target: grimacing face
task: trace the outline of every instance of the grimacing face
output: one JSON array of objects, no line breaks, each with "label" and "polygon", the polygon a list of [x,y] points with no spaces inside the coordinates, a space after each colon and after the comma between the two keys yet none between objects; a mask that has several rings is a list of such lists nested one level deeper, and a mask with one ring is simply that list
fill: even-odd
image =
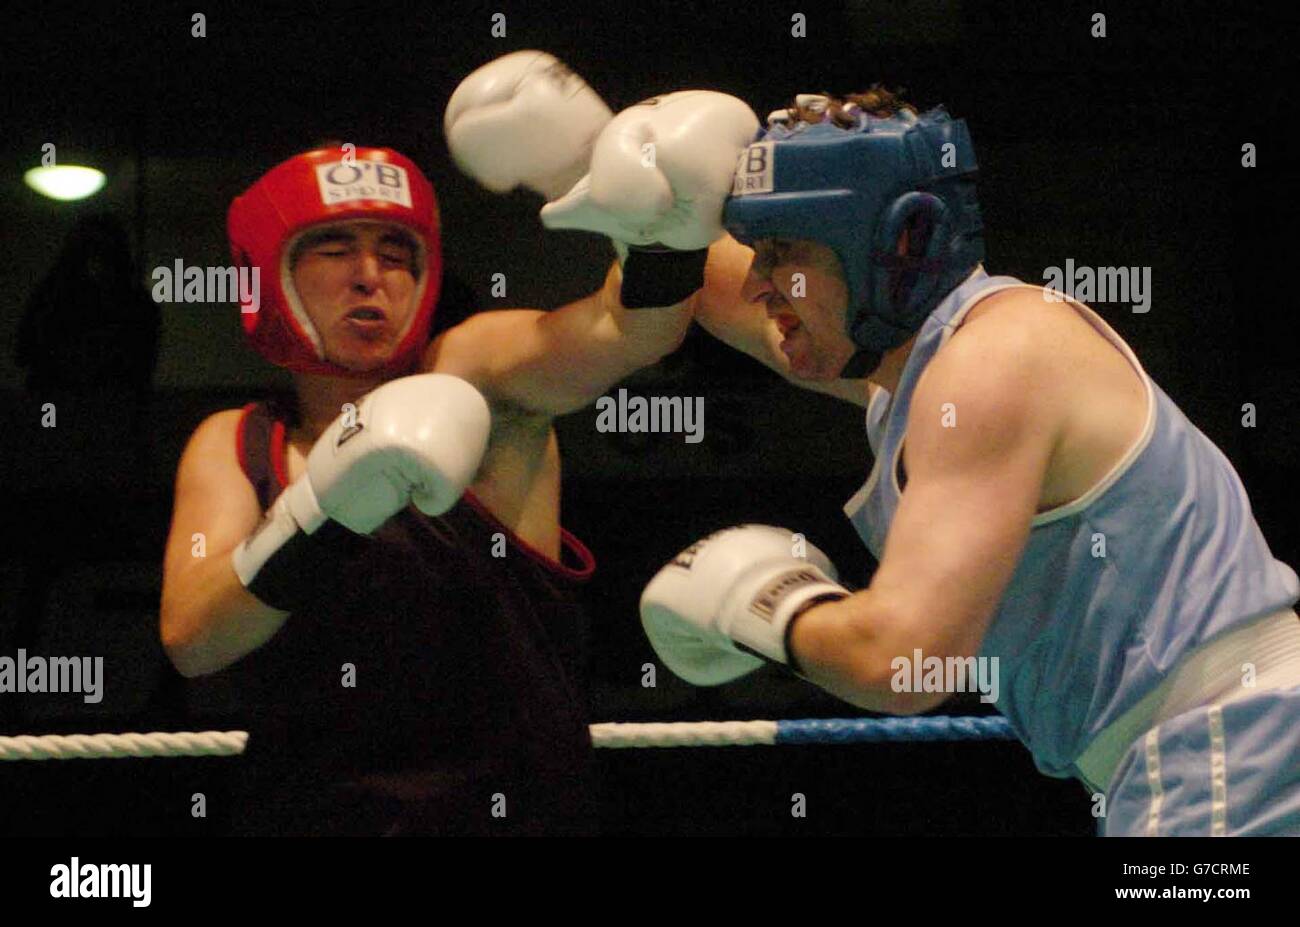
[{"label": "grimacing face", "polygon": [[754,242],[755,256],[742,288],[742,296],[746,301],[764,303],[769,318],[774,320],[783,337],[780,346],[796,376],[811,380],[835,380],[856,349],[845,329],[848,304],[848,290],[839,259],[831,248],[818,242],[807,240],[762,239]]},{"label": "grimacing face", "polygon": [[414,321],[419,290],[418,243],[410,231],[399,224],[359,220],[323,224],[307,231],[295,245],[291,257],[291,274],[299,299],[323,341],[327,360],[351,370],[364,371],[379,368],[391,357]]}]

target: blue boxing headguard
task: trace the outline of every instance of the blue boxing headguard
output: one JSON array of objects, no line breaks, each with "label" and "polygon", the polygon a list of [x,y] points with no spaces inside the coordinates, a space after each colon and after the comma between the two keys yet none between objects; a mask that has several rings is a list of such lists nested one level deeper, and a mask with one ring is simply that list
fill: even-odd
[{"label": "blue boxing headguard", "polygon": [[[769,125],[739,158],[733,191],[725,206],[723,224],[736,239],[746,244],[768,238],[816,240],[830,247],[840,259],[848,289],[847,333],[859,349],[840,376],[864,376],[879,365],[881,354],[906,342],[946,294],[962,282],[984,258],[982,224],[974,183],[977,166],[967,126],[940,107],[917,116],[905,111],[884,119],[856,112],[857,125],[843,129],[830,122]],[[909,231],[908,255],[896,253],[902,231]]]}]

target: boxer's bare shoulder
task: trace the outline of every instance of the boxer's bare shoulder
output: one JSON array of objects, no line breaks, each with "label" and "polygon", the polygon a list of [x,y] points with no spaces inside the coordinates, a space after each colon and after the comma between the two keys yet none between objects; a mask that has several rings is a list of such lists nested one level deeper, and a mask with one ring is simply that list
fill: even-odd
[{"label": "boxer's bare shoulder", "polygon": [[182,454],[178,468],[178,491],[190,482],[199,481],[209,486],[231,486],[241,483],[247,484],[237,457],[237,431],[243,416],[242,409],[229,409],[214,413],[202,421],[192,434]]},{"label": "boxer's bare shoulder", "polygon": [[1022,344],[1025,353],[1033,356],[1035,400],[1049,406],[1045,411],[1062,425],[1043,484],[1040,511],[1069,503],[1087,493],[1121,460],[1141,434],[1147,418],[1147,391],[1139,374],[1123,353],[1072,307],[1062,302],[1045,301],[1038,289],[1018,288],[997,293],[976,304],[953,339],[985,338]]},{"label": "boxer's bare shoulder", "polygon": [[243,529],[245,533],[257,524],[261,514],[255,492],[242,470],[237,455],[237,432],[242,416],[242,409],[222,410],[207,417],[192,434],[179,462],[175,487],[174,526],[183,520],[198,525],[217,526],[233,532]]}]

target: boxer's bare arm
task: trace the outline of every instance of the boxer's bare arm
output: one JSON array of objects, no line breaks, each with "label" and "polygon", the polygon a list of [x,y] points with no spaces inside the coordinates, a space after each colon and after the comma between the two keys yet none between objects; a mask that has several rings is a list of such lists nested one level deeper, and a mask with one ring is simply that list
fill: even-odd
[{"label": "boxer's bare arm", "polygon": [[[931,363],[913,395],[904,456],[908,479],[877,570],[868,588],[846,599],[813,608],[800,618],[792,633],[791,648],[809,680],[861,708],[903,714],[931,710],[948,697],[942,693],[895,693],[891,686],[894,658],[911,656],[915,648],[938,658],[975,656],[1024,549],[1051,459],[1063,431],[1066,407],[1055,356],[1036,350],[1042,333],[988,325],[983,319],[968,324]],[[956,426],[944,420],[942,408],[955,402]]]},{"label": "boxer's bare arm", "polygon": [[777,372],[796,386],[830,395],[865,407],[875,386],[862,379],[841,379],[826,381],[803,380],[791,374],[788,360],[779,347],[781,336],[779,330],[761,305],[745,301],[740,293],[753,257],[753,251],[726,234],[711,246],[705,276],[705,285],[692,299],[694,317],[706,331],[733,348],[747,354]]},{"label": "boxer's bare arm", "polygon": [[552,417],[497,403],[492,407],[492,431],[486,454],[471,489],[478,502],[531,547],[558,561],[561,555],[560,505],[561,463],[557,438]]},{"label": "boxer's bare arm", "polygon": [[261,646],[279,630],[289,614],[267,606],[245,589],[232,568],[230,553],[259,524],[262,515],[257,498],[236,459],[236,430],[241,414],[237,409],[212,414],[194,432],[181,458],[176,479],[173,517],[165,552],[159,631],[165,651],[179,672],[190,677],[216,672]]},{"label": "boxer's bare arm", "polygon": [[671,307],[627,311],[620,303],[621,271],[614,263],[601,289],[585,298],[552,311],[506,310],[481,312],[440,336],[426,351],[421,369],[456,375],[475,385],[492,403],[553,416],[575,411],[595,401],[615,383],[641,368],[653,364],[679,347],[691,322],[691,305],[687,302]]}]

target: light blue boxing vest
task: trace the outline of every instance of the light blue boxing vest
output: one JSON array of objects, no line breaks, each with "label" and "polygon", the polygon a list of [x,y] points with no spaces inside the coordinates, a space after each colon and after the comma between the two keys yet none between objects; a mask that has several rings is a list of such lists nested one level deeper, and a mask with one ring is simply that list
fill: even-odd
[{"label": "light blue boxing vest", "polygon": [[[1125,355],[1147,387],[1148,415],[1143,433],[1110,473],[1080,499],[1036,516],[1024,552],[985,637],[979,655],[999,658],[1000,692],[997,706],[1032,753],[1040,771],[1059,778],[1078,775],[1074,762],[1093,738],[1164,681],[1179,660],[1217,635],[1294,604],[1300,596],[1297,573],[1273,557],[1251,513],[1244,487],[1227,459],[1147,376],[1129,348],[1092,310],[1070,299],[1066,302]],[[894,395],[877,390],[866,413],[868,438],[877,458],[866,483],[844,508],[870,550],[880,559],[899,500],[898,471],[912,393],[924,368],[979,300],[1005,288],[1032,286],[1010,277],[990,277],[980,268],[936,307],[921,328]],[[1098,536],[1104,538],[1105,557],[1093,556]]]}]

